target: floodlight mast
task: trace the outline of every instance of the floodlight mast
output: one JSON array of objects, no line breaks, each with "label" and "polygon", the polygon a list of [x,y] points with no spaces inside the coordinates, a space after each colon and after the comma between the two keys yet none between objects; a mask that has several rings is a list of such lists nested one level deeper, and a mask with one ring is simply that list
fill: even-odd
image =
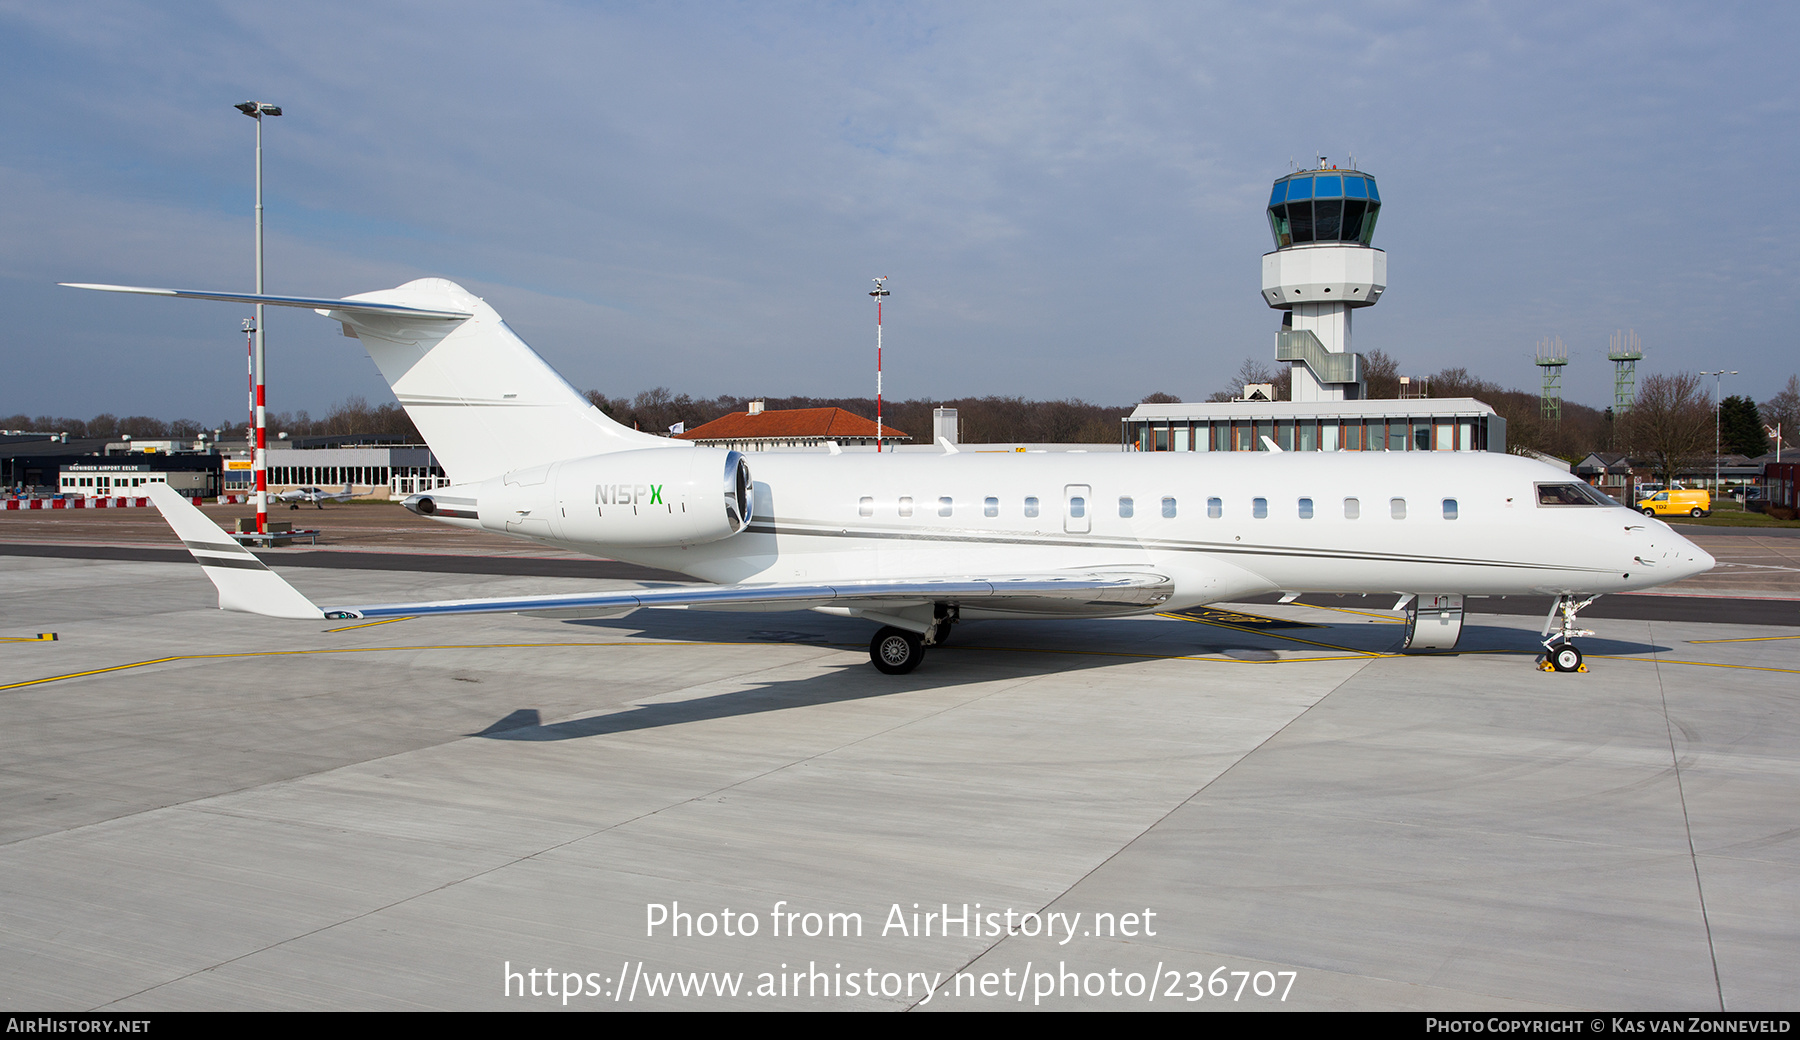
[{"label": "floodlight mast", "polygon": [[884,285],[889,276],[881,276],[873,280],[875,287],[869,294],[877,301],[877,420],[876,447],[879,454],[882,450],[883,425],[882,420],[882,298],[891,295]]},{"label": "floodlight mast", "polygon": [[1701,377],[1710,376],[1715,377],[1715,449],[1714,453],[1715,467],[1713,494],[1717,495],[1721,492],[1720,479],[1721,426],[1722,408],[1722,376],[1725,374],[1738,375],[1736,370],[1721,370],[1712,372],[1701,371]]},{"label": "floodlight mast", "polygon": [[[253,469],[255,482],[256,530],[259,535],[267,535],[267,503],[264,305],[259,302],[255,308],[251,377],[253,385]],[[256,121],[254,239],[255,293],[264,294],[263,169],[262,122],[265,115],[278,117],[283,114],[280,106],[254,101],[245,101],[232,106]]]}]

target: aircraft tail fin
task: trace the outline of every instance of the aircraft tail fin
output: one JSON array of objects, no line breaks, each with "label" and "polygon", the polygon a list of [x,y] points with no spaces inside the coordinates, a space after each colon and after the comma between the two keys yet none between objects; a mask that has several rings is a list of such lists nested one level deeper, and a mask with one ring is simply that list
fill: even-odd
[{"label": "aircraft tail fin", "polygon": [[346,303],[387,303],[423,310],[470,312],[469,318],[454,323],[367,310],[322,310],[360,340],[452,481],[468,484],[507,472],[573,457],[652,447],[687,446],[682,442],[627,429],[596,408],[525,344],[490,306],[451,281],[435,278],[412,281],[395,289],[349,297]]},{"label": "aircraft tail fin", "polygon": [[323,620],[324,612],[271,570],[167,484],[153,483],[145,487],[150,499],[218,590],[220,608],[283,618]]}]

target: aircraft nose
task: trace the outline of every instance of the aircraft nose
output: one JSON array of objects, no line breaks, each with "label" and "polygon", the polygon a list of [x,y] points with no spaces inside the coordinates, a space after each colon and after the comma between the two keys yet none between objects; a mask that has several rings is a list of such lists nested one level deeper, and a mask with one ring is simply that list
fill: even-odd
[{"label": "aircraft nose", "polygon": [[1674,548],[1675,566],[1681,577],[1688,577],[1706,572],[1717,564],[1713,556],[1686,538],[1676,535]]}]

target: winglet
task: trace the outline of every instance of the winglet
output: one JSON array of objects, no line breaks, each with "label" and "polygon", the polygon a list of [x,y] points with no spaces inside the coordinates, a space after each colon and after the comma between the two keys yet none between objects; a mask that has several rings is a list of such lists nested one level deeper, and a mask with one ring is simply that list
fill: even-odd
[{"label": "winglet", "polygon": [[322,620],[324,612],[271,570],[168,485],[158,483],[145,486],[150,499],[219,591],[219,608],[283,618]]}]

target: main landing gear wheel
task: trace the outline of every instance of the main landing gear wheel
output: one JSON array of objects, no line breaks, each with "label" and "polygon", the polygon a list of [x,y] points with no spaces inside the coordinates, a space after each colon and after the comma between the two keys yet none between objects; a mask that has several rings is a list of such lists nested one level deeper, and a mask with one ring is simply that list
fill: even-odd
[{"label": "main landing gear wheel", "polygon": [[886,674],[896,675],[909,673],[917,667],[924,655],[923,637],[915,633],[890,626],[882,628],[876,632],[870,644],[870,654],[872,662],[877,669]]},{"label": "main landing gear wheel", "polygon": [[1582,664],[1583,658],[1579,649],[1572,644],[1562,644],[1553,649],[1550,653],[1549,658],[1554,670],[1561,672],[1577,672],[1583,670]]}]

